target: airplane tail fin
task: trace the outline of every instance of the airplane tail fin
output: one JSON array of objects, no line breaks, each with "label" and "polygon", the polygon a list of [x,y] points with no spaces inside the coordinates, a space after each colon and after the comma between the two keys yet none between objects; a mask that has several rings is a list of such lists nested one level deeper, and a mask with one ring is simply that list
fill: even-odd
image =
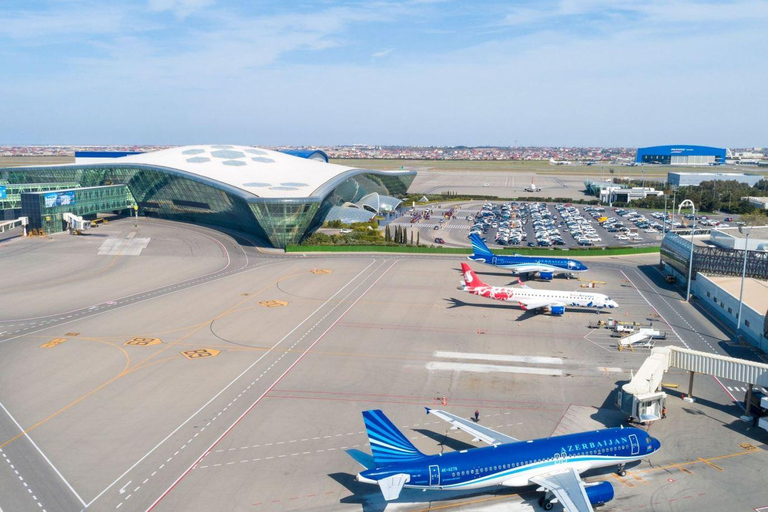
[{"label": "airplane tail fin", "polygon": [[484,257],[491,257],[494,255],[480,237],[475,233],[471,233],[470,238],[473,249],[473,255]]},{"label": "airplane tail fin", "polygon": [[478,287],[487,286],[476,274],[470,266],[465,263],[461,264],[464,283],[465,287],[469,288],[473,288]]},{"label": "airplane tail fin", "polygon": [[369,410],[362,413],[374,460],[377,466],[418,460],[425,457],[392,423],[381,410]]}]

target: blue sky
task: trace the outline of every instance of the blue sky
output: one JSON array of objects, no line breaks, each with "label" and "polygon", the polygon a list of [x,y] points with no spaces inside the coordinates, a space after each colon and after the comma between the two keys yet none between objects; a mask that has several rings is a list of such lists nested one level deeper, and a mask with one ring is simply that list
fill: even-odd
[{"label": "blue sky", "polygon": [[633,0],[453,1],[448,0],[274,1],[233,2],[210,0],[65,1],[5,0],[0,11],[0,144],[165,144],[210,143],[325,145],[331,144],[625,146],[682,143],[735,147],[768,145],[768,67],[764,64],[768,40],[768,1]]}]

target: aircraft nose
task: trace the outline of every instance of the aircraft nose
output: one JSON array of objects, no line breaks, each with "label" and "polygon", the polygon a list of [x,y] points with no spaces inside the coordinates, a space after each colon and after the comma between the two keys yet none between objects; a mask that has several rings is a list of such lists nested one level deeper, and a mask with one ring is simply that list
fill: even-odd
[{"label": "aircraft nose", "polygon": [[655,452],[660,449],[661,445],[660,441],[658,439],[654,438],[652,438],[652,452]]}]

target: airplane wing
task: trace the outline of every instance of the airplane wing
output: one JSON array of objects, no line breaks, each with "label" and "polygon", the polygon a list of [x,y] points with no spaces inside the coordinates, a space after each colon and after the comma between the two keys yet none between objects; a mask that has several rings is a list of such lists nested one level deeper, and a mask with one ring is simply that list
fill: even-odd
[{"label": "airplane wing", "polygon": [[531,482],[539,485],[554,494],[563,507],[566,512],[593,512],[592,506],[587,496],[584,484],[576,470],[572,468],[558,472],[550,473],[530,478]]},{"label": "airplane wing", "polygon": [[564,306],[562,303],[554,301],[550,301],[542,299],[518,299],[518,302],[523,310],[535,310],[537,309],[554,306]]},{"label": "airplane wing", "polygon": [[520,263],[522,264],[512,265],[508,267],[511,270],[516,273],[524,273],[547,272],[552,272],[554,273],[567,272],[562,269],[558,267],[536,263]]},{"label": "airplane wing", "polygon": [[474,436],[473,441],[480,440],[490,445],[518,442],[519,440],[478,424],[472,421],[441,410],[437,410],[426,408],[428,414],[432,414],[443,420],[447,421],[453,425],[452,429],[460,429]]}]

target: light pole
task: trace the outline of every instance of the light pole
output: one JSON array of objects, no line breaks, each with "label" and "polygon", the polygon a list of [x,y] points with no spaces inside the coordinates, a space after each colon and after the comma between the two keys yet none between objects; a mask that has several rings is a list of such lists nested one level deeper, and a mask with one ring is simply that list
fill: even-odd
[{"label": "light pole", "polygon": [[[741,322],[743,299],[743,294],[746,270],[748,250],[748,242],[751,229],[746,230],[744,252],[743,267],[742,272],[738,311],[736,329],[734,335],[734,341],[739,342],[739,333]],[[739,226],[739,232],[743,235],[745,231],[743,226]]]},{"label": "light pole", "polygon": [[691,230],[691,248],[689,260],[687,281],[686,302],[690,302],[690,292],[692,272],[694,248],[694,237],[696,222],[696,216],[695,207],[694,203],[690,200],[686,199],[687,200],[682,201],[678,207],[678,215],[680,215],[680,210],[685,206],[690,206],[692,210],[693,222],[693,226]]}]

